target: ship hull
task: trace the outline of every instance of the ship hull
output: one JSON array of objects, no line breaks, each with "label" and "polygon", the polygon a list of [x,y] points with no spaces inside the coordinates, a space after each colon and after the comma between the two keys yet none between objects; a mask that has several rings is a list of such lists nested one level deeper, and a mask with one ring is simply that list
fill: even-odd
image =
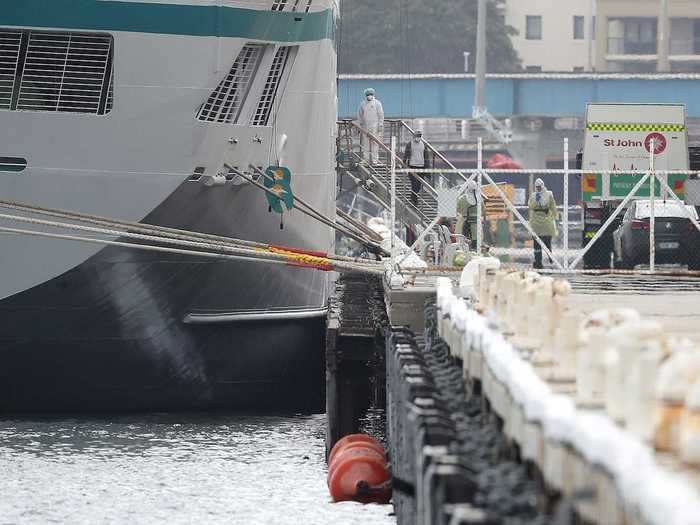
[{"label": "ship hull", "polygon": [[[332,221],[335,213],[334,135],[337,112],[333,31],[336,2],[314,0],[300,13],[290,2],[282,9],[273,8],[273,0],[213,3],[209,0],[104,2],[100,0],[14,0],[0,15],[0,63],[17,64],[3,79],[11,96],[0,89],[0,158],[21,159],[21,169],[9,169],[0,161],[0,197],[26,204],[321,252],[333,251],[334,231],[295,210],[280,216],[268,211],[267,195],[241,177],[218,184],[235,169],[254,176],[253,168],[284,164],[292,171],[292,192]],[[323,334],[331,275],[317,270],[258,262],[218,259],[0,231],[0,411],[103,411],[193,409],[320,409],[323,392]],[[88,235],[52,226],[29,225],[3,217],[0,227],[22,228],[50,234]],[[107,241],[136,242],[104,233],[89,235]]]},{"label": "ship hull", "polygon": [[[110,246],[58,277],[0,301],[0,411],[71,411],[203,409],[286,409],[310,412],[322,408],[325,310],[329,274],[314,270],[249,261],[226,261]],[[145,219],[143,223],[252,239],[261,237],[300,247],[324,230],[318,224],[310,231],[281,230],[279,215],[268,213],[263,196],[249,185],[222,190],[184,181],[180,188]],[[232,209],[237,211],[229,221],[222,220]],[[208,198],[196,197],[203,191],[208,192]]]}]

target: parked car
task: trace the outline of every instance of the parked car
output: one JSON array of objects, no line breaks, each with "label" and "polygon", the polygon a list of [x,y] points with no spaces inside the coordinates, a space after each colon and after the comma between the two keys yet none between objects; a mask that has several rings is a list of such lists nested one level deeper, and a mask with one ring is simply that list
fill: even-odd
[{"label": "parked car", "polygon": [[[689,213],[696,221],[699,215],[693,206],[682,205],[675,201],[656,199],[655,204],[655,243],[656,251],[655,262],[662,264],[685,264],[692,270],[700,270],[700,232],[689,218]],[[649,199],[641,199],[632,202],[625,214],[620,225],[613,233],[616,268],[630,269],[639,264],[649,264],[650,252],[650,220],[651,204]]]}]

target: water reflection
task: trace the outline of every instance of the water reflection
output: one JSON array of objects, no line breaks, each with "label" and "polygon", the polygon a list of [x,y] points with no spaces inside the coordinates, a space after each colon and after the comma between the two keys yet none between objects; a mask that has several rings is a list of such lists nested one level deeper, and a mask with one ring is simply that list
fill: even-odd
[{"label": "water reflection", "polygon": [[62,419],[0,420],[0,522],[5,523],[143,523],[170,522],[313,524],[394,523],[390,507],[331,504],[325,483],[324,442],[325,417],[268,417],[173,415],[154,415],[106,419]]}]

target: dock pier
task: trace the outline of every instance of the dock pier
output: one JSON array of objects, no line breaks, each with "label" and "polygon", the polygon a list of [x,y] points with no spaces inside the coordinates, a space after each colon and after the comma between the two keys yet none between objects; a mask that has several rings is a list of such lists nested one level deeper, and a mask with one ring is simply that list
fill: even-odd
[{"label": "dock pier", "polygon": [[[584,347],[568,348],[574,338],[560,332],[602,308],[638,307],[642,315],[695,343],[698,339],[694,323],[682,324],[681,320],[700,315],[700,282],[692,279],[656,279],[651,287],[647,277],[572,276],[564,287],[562,313],[539,327],[551,326],[548,339],[539,341],[521,333],[524,322],[514,305],[527,305],[518,279],[534,278],[531,273],[484,271],[473,298],[459,297],[456,274],[439,277],[423,276],[400,288],[392,290],[389,279],[376,279],[366,289],[373,299],[352,298],[349,311],[371,303],[364,320],[372,319],[372,332],[353,332],[331,313],[328,354],[329,370],[347,367],[348,372],[329,376],[329,444],[358,427],[353,421],[368,404],[368,362],[374,363],[373,378],[383,376],[375,367],[381,362],[385,366],[387,446],[394,480],[394,505],[398,524],[559,524],[598,523],[606,525],[694,525],[700,518],[700,468],[680,461],[678,451],[659,450],[608,414],[604,402],[591,405],[576,396],[582,380],[576,373],[576,355],[585,352]],[[682,310],[661,311],[659,296],[669,297],[683,305]],[[531,302],[529,316],[548,310],[544,306]]]},{"label": "dock pier", "polygon": [[385,408],[385,375],[383,329],[388,325],[381,277],[357,273],[348,273],[339,278],[330,305],[326,336],[326,406],[328,418],[326,441],[327,455],[338,440],[346,435],[358,432],[360,417],[371,406]]}]

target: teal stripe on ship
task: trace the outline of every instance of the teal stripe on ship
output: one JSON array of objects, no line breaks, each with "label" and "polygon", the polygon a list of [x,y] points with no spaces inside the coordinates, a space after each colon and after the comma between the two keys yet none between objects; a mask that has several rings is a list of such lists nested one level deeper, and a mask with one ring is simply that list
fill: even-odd
[{"label": "teal stripe on ship", "polygon": [[291,42],[314,41],[333,38],[333,15],[331,9],[312,13],[276,12],[217,6],[205,6],[112,1],[106,0],[0,0],[4,6],[0,10],[0,26],[13,26],[79,30],[120,31],[176,35],[233,37],[268,41]]}]

